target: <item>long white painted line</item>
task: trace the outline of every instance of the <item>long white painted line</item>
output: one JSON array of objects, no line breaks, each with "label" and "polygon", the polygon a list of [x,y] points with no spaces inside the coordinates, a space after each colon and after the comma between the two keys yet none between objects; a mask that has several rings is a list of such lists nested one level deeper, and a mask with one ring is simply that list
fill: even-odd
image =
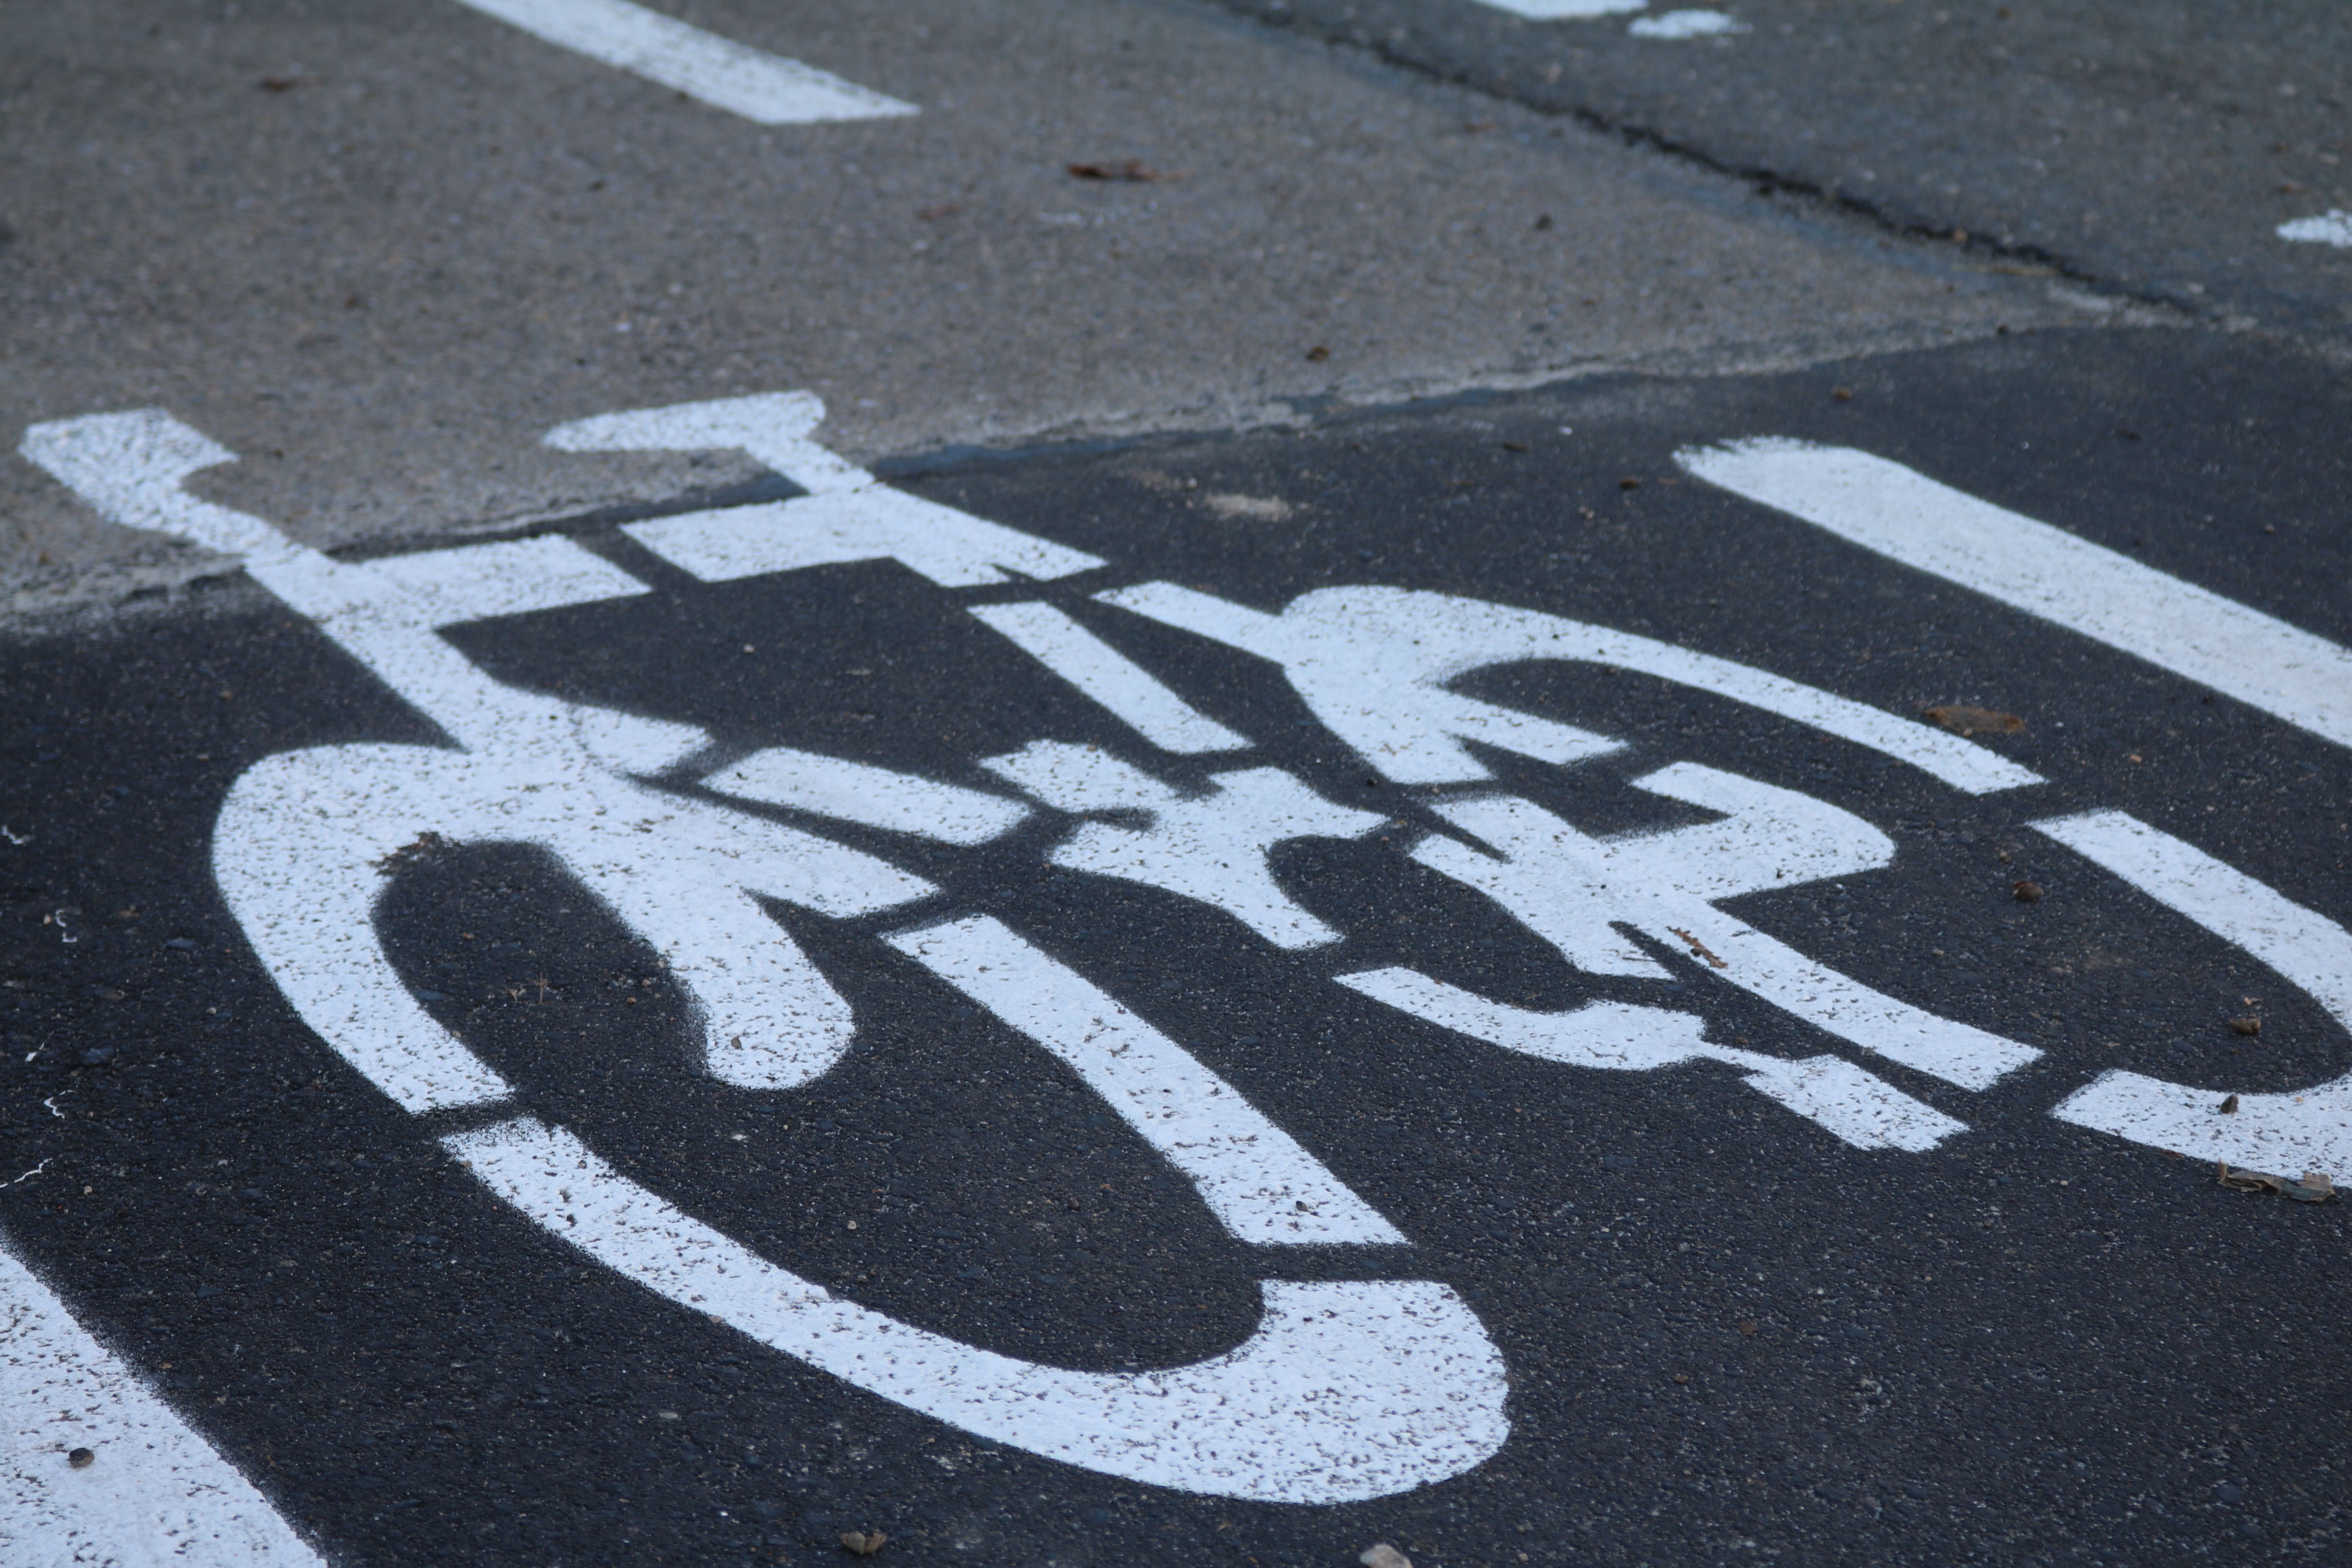
[{"label": "long white painted line", "polygon": [[1650,1071],[1695,1060],[1717,1060],[1743,1070],[1745,1083],[1856,1148],[1925,1152],[1968,1127],[1834,1055],[1791,1060],[1705,1042],[1703,1020],[1696,1015],[1624,1004],[1595,1002],[1560,1013],[1541,1013],[1493,1001],[1403,967],[1339,975],[1338,983],[1428,1022],[1526,1055],[1580,1068],[1621,1071]]},{"label": "long white painted line", "polygon": [[[2321,1003],[2339,1023],[2352,1029],[2352,932],[2198,848],[2119,811],[2108,810],[2035,823],[2036,829],[2117,875],[2147,895],[2243,949]],[[2063,1121],[2114,1133],[2143,1144],[2294,1177],[2315,1169],[2341,1178],[2352,1173],[2352,1075],[2295,1092],[2236,1094],[2233,1112],[2219,1109],[2229,1091],[2173,1083],[2125,1071],[2111,1071],[2069,1098],[2052,1113]]]},{"label": "long white painted line", "polygon": [[976,845],[1003,835],[1032,815],[1030,807],[1014,800],[884,768],[787,747],[766,749],[700,781],[708,787],[730,795],[958,845]]},{"label": "long white painted line", "polygon": [[1483,4],[1530,20],[1546,21],[1590,18],[1640,11],[1644,8],[1647,0],[1482,0]]},{"label": "long white painted line", "polygon": [[2336,208],[2325,214],[2284,223],[2275,231],[2279,237],[2294,242],[2318,243],[2336,247],[2352,248],[2352,214]]},{"label": "long white painted line", "polygon": [[277,1568],[321,1563],[247,1479],[89,1332],[48,1288],[5,1247],[0,1245],[0,1560],[14,1568]]},{"label": "long white painted line", "polygon": [[459,0],[460,4],[566,48],[766,125],[874,119],[915,114],[918,107],[867,89],[813,67],[732,42],[627,0]]},{"label": "long white painted line", "polygon": [[1161,749],[1179,753],[1199,753],[1246,748],[1250,740],[1198,712],[1170,689],[1053,605],[1034,601],[971,606],[971,612]]},{"label": "long white painted line", "polygon": [[1388,1495],[1448,1479],[1488,1459],[1508,1437],[1507,1369],[1478,1320],[1450,1287],[1433,1281],[1262,1282],[1263,1313],[1250,1337],[1229,1352],[1187,1365],[1134,1373],[1080,1372],[1018,1360],[905,1323],[796,1277],[631,1182],[568,1132],[524,1117],[443,1141],[491,1191],[561,1239],[650,1290],[883,1398],[998,1442],[1113,1476],[1192,1493],[1299,1504],[1328,1504]]},{"label": "long white painted line", "polygon": [[1111,997],[993,919],[973,917],[886,939],[1063,1061],[1144,1139],[1192,1180],[1203,1201],[1235,1237],[1258,1245],[1398,1244],[1407,1239],[1315,1158],[1213,1072]]},{"label": "long white painted line", "polygon": [[2063,531],[1949,488],[1899,464],[1857,450],[1780,439],[1759,439],[1683,451],[1676,458],[1688,472],[1738,494],[1804,520],[1861,546],[2084,635],[2258,708],[2338,744],[2352,745],[2352,650]]}]

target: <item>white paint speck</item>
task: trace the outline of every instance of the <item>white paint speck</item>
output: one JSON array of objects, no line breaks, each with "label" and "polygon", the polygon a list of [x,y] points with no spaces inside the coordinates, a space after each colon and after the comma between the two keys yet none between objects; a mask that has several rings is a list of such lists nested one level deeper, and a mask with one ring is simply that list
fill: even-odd
[{"label": "white paint speck", "polygon": [[2352,248],[2352,214],[2337,208],[2322,215],[2292,221],[2279,226],[2275,232],[2281,238],[2294,242],[2319,243],[2341,248]]},{"label": "white paint speck", "polygon": [[1729,35],[1748,31],[1748,26],[1718,11],[1686,9],[1670,12],[1653,17],[1643,17],[1630,24],[1628,30],[1632,36],[1654,39],[1678,40],[1702,37]]}]

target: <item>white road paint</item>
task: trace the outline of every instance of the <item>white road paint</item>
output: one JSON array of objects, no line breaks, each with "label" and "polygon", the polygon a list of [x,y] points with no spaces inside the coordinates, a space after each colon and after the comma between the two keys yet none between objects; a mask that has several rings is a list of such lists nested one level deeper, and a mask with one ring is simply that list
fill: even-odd
[{"label": "white road paint", "polygon": [[2352,745],[2352,650],[2063,531],[1958,491],[1898,464],[1862,451],[1781,439],[1759,439],[1680,452],[1677,461],[1696,477],[1819,526],[1855,544],[2062,626],[2242,700],[2337,744]]},{"label": "white road paint", "polygon": [[[189,497],[184,477],[232,455],[168,416],[150,412],[36,426],[24,449],[114,520],[245,554],[249,570],[460,742],[463,751],[378,743],[315,748],[269,756],[236,781],[215,827],[214,872],[248,941],[307,1023],[392,1099],[416,1112],[506,1099],[508,1086],[415,1003],[374,931],[375,905],[405,862],[451,843],[538,843],[662,952],[704,1020],[709,1071],[743,1088],[787,1089],[827,1068],[850,1042],[849,1009],[752,898],[758,893],[835,916],[868,913],[929,895],[930,885],[875,858],[782,825],[651,789],[624,769],[667,765],[706,743],[699,731],[578,709],[490,681],[433,632],[451,619],[638,591],[637,584],[554,542],[440,552],[390,565],[345,565],[292,543],[266,521]],[[984,1436],[1118,1476],[1213,1495],[1311,1503],[1355,1500],[1441,1481],[1485,1460],[1507,1437],[1504,1368],[1477,1319],[1446,1287],[1428,1281],[1265,1285],[1265,1314],[1251,1339],[1225,1356],[1160,1373],[1091,1375],[1021,1362],[908,1327],[799,1280],[614,1173],[570,1135],[524,1117],[445,1140],[498,1194],[558,1236],[645,1285],[871,1391]],[[897,943],[1063,1059],[1188,1178],[1234,1234],[1259,1243],[1396,1243],[1404,1237],[1188,1053],[994,921],[971,919],[900,936]],[[1012,803],[803,753],[772,753],[732,780],[803,805],[864,789],[892,813],[928,811],[963,835],[1002,829]],[[1227,774],[1224,794],[1309,832],[1356,824],[1277,773]],[[837,460],[789,450],[769,400],[751,436],[815,477],[858,482]],[[782,399],[806,432],[822,410]]]},{"label": "white road paint", "polygon": [[[243,1476],[78,1321],[59,1299],[5,1245],[0,1245],[0,1560],[13,1568],[320,1568],[320,1562]],[[77,1468],[68,1457],[75,1449],[89,1449],[90,1461]]]},{"label": "white road paint", "polygon": [[1499,852],[1494,858],[1435,836],[1416,847],[1415,859],[1483,893],[1558,947],[1570,962],[1601,973],[1664,973],[1611,929],[1620,921],[1698,959],[1706,971],[1855,1045],[1966,1088],[1979,1090],[2041,1055],[2035,1049],[1898,1001],[1828,968],[1713,906],[1715,900],[1874,869],[1892,861],[1893,841],[1862,819],[1811,797],[1694,763],[1680,763],[1634,781],[1637,787],[1727,815],[1720,822],[1607,839],[1592,838],[1524,798],[1490,796],[1435,803],[1441,816]]},{"label": "white road paint", "polygon": [[1224,910],[1276,946],[1296,950],[1328,944],[1342,934],[1285,895],[1272,875],[1266,854],[1276,844],[1307,837],[1359,837],[1382,825],[1382,815],[1331,805],[1280,769],[1260,768],[1212,774],[1213,793],[1193,799],[1124,762],[1079,744],[1040,741],[1017,752],[984,760],[982,765],[1058,810],[1073,813],[1136,812],[1148,817],[1141,827],[1094,823],[1083,826],[1048,857],[1051,864],[1156,887]]},{"label": "white road paint", "polygon": [[769,125],[866,120],[915,114],[917,107],[865,89],[824,71],[725,39],[628,0],[458,0],[469,7],[558,46],[756,121]]},{"label": "white road paint", "polygon": [[[2241,947],[2318,1001],[2339,1023],[2352,1030],[2352,935],[2342,924],[2300,905],[2202,850],[2119,811],[2095,811],[2033,824],[2038,830],[2123,879],[2152,900]],[[2352,1173],[2352,1074],[2295,1093],[2239,1093],[2234,1114],[2218,1109],[2231,1090],[2188,1086],[2123,1071],[2110,1071],[2064,1101],[2053,1113],[2060,1119],[2158,1148],[2292,1177],[2316,1170],[2339,1177]]]},{"label": "white road paint", "polygon": [[1696,764],[1675,764],[1633,782],[1638,788],[1727,814],[1715,822],[1610,839],[1589,839],[1528,801],[1506,795],[1453,802],[1438,807],[1446,818],[1512,858],[1498,860],[1455,840],[1431,837],[1417,847],[1414,858],[1504,903],[1577,967],[1598,973],[1664,978],[1670,973],[1613,929],[1628,899],[1664,888],[1687,898],[1715,900],[1866,872],[1892,862],[1893,840],[1858,816],[1812,797]]},{"label": "white road paint", "polygon": [[1507,1005],[1441,983],[1409,968],[1395,967],[1338,976],[1338,983],[1425,1021],[1527,1055],[1582,1068],[1646,1072],[1700,1059],[1727,1063],[1744,1071],[1743,1082],[1856,1148],[1925,1152],[1967,1126],[1901,1091],[1833,1055],[1790,1060],[1706,1042],[1699,1016],[1664,1009],[1597,1001],[1562,1013],[1543,1013]]},{"label": "white road paint", "polygon": [[1627,28],[1633,37],[1663,40],[1682,40],[1703,37],[1717,37],[1748,32],[1748,26],[1717,10],[1682,9],[1635,20]]},{"label": "white road paint", "polygon": [[1435,784],[1479,782],[1492,775],[1462,744],[1470,740],[1546,762],[1567,764],[1620,750],[1615,739],[1455,693],[1449,684],[1489,666],[1545,659],[1591,663],[1639,672],[1711,692],[1777,714],[1911,764],[1966,793],[1981,794],[2039,782],[2039,775],[1960,738],[1736,662],[1591,624],[1442,594],[1382,587],[1334,588],[1309,593],[1273,616],[1171,584],[1155,583],[1098,595],[1097,598],[1278,662],[1319,720],[1378,769],[1398,783]]},{"label": "white road paint", "polygon": [[1407,1238],[1231,1086],[1119,1003],[992,918],[974,917],[891,936],[887,940],[1055,1056],[1078,1076],[1143,1139],[1190,1178],[1205,1204],[1236,1238],[1256,1245],[1402,1244]]},{"label": "white road paint", "polygon": [[1383,1496],[1451,1479],[1492,1457],[1507,1437],[1506,1368],[1475,1317],[1449,1288],[1429,1280],[1262,1284],[1265,1310],[1251,1338],[1227,1354],[1190,1365],[1133,1373],[1083,1373],[1025,1362],[947,1339],[844,1300],[781,1268],[637,1186],[568,1133],[523,1118],[444,1141],[493,1192],[568,1243],[660,1295],[871,1393],[985,1438],[1107,1474],[1190,1493],[1320,1505]]},{"label": "white road paint", "polygon": [[810,438],[825,414],[821,400],[805,391],[727,399],[597,416],[560,426],[542,438],[548,446],[565,451],[739,449],[812,493],[788,501],[694,512],[628,525],[622,531],[703,581],[720,581],[826,564],[891,558],[943,586],[969,586],[1008,582],[1007,570],[1046,580],[1100,566],[1100,559],[891,489]]},{"label": "white road paint", "polygon": [[971,846],[1000,837],[1033,815],[1029,806],[1008,798],[876,766],[786,747],[767,748],[703,779],[704,785],[725,795],[957,845]]},{"label": "white road paint", "polygon": [[1484,4],[1530,20],[1544,21],[1580,19],[1636,12],[1644,8],[1647,0],[1481,0]]},{"label": "white road paint", "polygon": [[931,886],[879,860],[778,823],[664,794],[631,779],[701,748],[707,738],[688,727],[566,703],[495,682],[434,631],[451,616],[487,607],[502,614],[641,591],[643,586],[564,540],[483,545],[353,565],[294,544],[264,521],[188,496],[184,478],[234,456],[166,415],[150,411],[34,426],[23,450],[114,521],[245,555],[246,569],[467,748],[359,745],[281,753],[256,764],[233,785],[214,831],[215,874],[257,954],[305,1020],[358,1069],[409,1110],[442,1109],[505,1098],[509,1088],[421,1007],[385,955],[372,916],[405,849],[436,834],[449,841],[542,844],[665,959],[702,1019],[707,1070],[745,1089],[791,1087],[827,1069],[850,1042],[849,1007],[751,895],[763,894],[835,916],[867,912],[929,895]]},{"label": "white road paint", "polygon": [[1246,749],[1251,740],[1203,716],[1163,684],[1055,606],[1034,601],[971,606],[971,612],[1163,750],[1182,754]]},{"label": "white road paint", "polygon": [[471,754],[395,745],[351,745],[278,753],[254,765],[233,786],[215,829],[214,874],[257,953],[308,1024],[395,1100],[415,1112],[504,1098],[508,1088],[421,1006],[385,954],[372,916],[399,869],[399,854],[431,833],[452,844],[528,843],[544,847],[621,921],[659,952],[701,1022],[705,1069],[720,1081],[753,1090],[793,1088],[825,1072],[851,1044],[851,1009],[753,896],[764,895],[837,918],[872,912],[930,895],[932,885],[871,857],[783,825],[664,794],[610,773],[586,757],[505,749]]},{"label": "white road paint", "polygon": [[2332,209],[2325,214],[2291,221],[2281,225],[2275,231],[2279,237],[2293,242],[2315,243],[2336,247],[2352,248],[2352,214],[2339,209]]}]

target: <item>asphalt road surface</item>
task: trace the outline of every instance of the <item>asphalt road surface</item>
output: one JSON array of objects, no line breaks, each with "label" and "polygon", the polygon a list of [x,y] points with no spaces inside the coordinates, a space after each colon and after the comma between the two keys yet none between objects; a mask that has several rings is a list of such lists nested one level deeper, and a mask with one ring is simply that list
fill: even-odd
[{"label": "asphalt road surface", "polygon": [[[101,5],[0,16],[5,738],[0,749],[0,1563],[47,1564],[1135,1564],[2330,1562],[2343,1554],[2345,1205],[2352,1167],[2352,611],[2342,247],[2278,231],[2326,214],[2343,28],[2319,7],[2125,12],[1777,5],[1529,18],[1438,4],[1243,15],[1205,4],[860,8],[481,0],[472,5]],[[2063,184],[2126,180],[2120,131],[2231,103],[2311,161],[2296,206],[2242,181],[2252,143],[2169,136],[2112,226],[2076,229]],[[2042,133],[1968,77],[1990,59],[2071,136],[2063,179],[2019,183]]]},{"label": "asphalt road surface", "polygon": [[[2245,5],[2158,3],[1997,5],[1910,0],[1758,0],[1681,8],[1612,0],[1233,0],[1243,12],[1367,48],[1406,65],[1694,159],[1767,189],[1801,189],[1904,233],[1955,244],[1982,256],[2159,300],[2210,320],[2342,341],[2351,322],[2343,248],[2352,245],[2352,35],[2328,0]],[[1575,13],[1534,24],[1524,11]]]}]

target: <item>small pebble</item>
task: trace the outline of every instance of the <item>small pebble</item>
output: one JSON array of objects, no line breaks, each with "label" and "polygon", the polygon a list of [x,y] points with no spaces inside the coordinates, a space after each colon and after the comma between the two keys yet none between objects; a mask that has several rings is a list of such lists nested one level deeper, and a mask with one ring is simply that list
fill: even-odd
[{"label": "small pebble", "polygon": [[68,1456],[69,1465],[76,1468],[87,1468],[94,1462],[95,1457],[94,1451],[87,1447],[78,1447],[71,1450]]},{"label": "small pebble", "polygon": [[1411,1560],[1402,1552],[1391,1545],[1384,1542],[1370,1545],[1360,1555],[1359,1562],[1366,1568],[1413,1568]]}]

